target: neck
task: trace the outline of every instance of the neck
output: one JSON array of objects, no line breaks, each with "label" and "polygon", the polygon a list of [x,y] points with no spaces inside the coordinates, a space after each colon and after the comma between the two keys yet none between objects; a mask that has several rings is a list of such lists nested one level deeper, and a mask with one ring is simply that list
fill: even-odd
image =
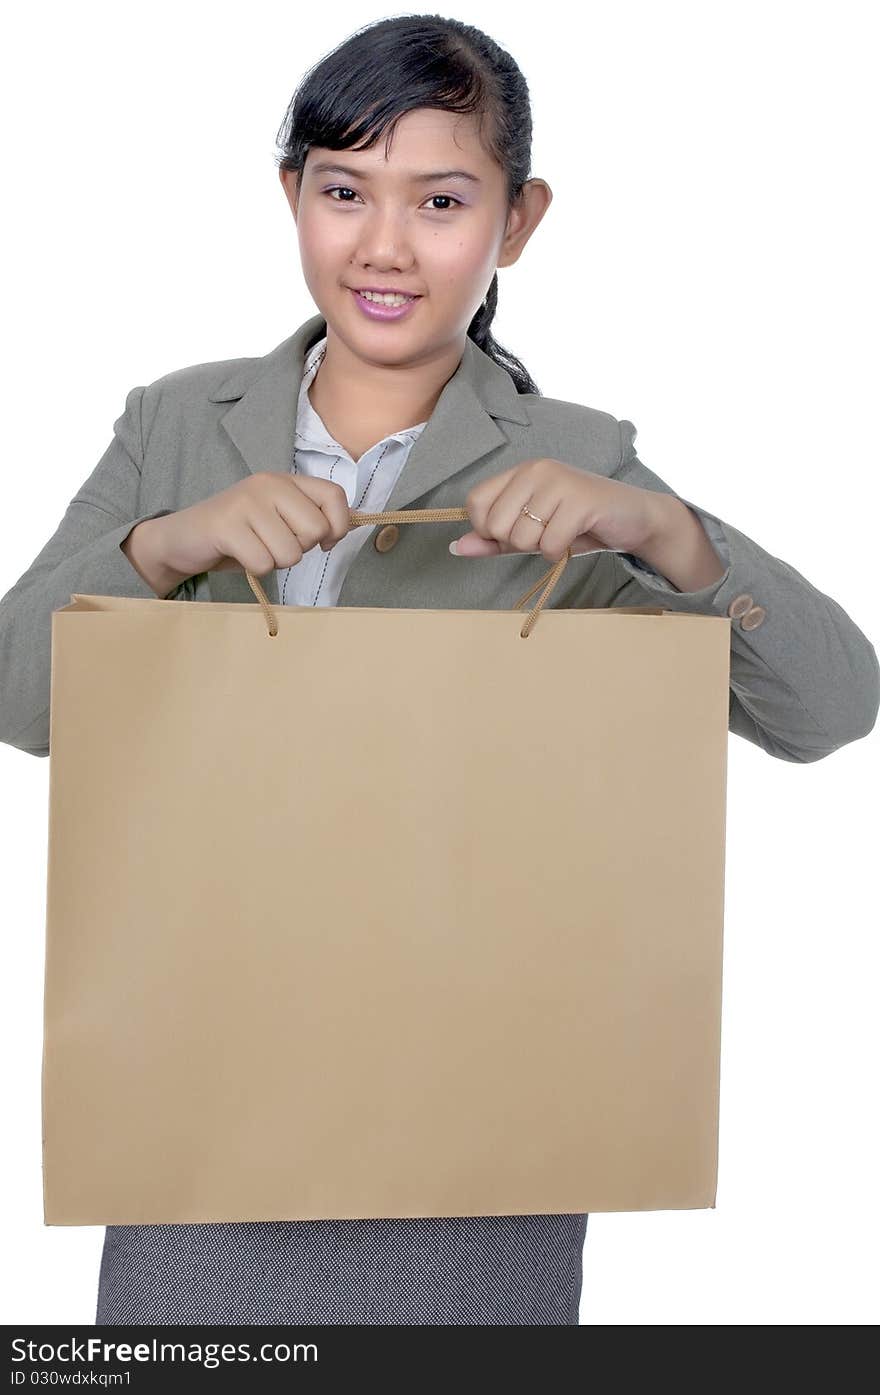
[{"label": "neck", "polygon": [[419,424],[429,418],[445,385],[460,363],[464,349],[464,342],[450,345],[426,358],[401,364],[369,360],[358,355],[328,327],[325,354],[309,390],[309,400],[331,435],[356,461],[374,444],[390,434]]}]

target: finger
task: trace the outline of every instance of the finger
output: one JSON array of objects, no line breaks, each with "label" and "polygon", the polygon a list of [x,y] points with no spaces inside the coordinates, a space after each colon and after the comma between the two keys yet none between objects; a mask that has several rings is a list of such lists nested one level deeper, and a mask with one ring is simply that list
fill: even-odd
[{"label": "finger", "polygon": [[324,537],[321,543],[322,549],[327,550],[343,539],[351,529],[351,510],[345,490],[339,485],[319,477],[299,476],[294,483],[302,493],[306,494],[325,515],[330,525],[328,536]]},{"label": "finger", "polygon": [[221,570],[242,568],[259,577],[266,575],[278,565],[275,557],[249,522],[242,518],[237,518],[221,542],[226,554],[216,569]]},{"label": "finger", "polygon": [[472,557],[496,555],[500,550],[499,544],[493,540],[484,539],[474,532],[468,532],[455,541],[456,550],[455,555]]},{"label": "finger", "polygon": [[[537,495],[522,506],[511,527],[509,539],[510,546],[520,551],[540,550],[545,556],[554,560],[562,554],[575,527],[566,527],[564,520],[564,504],[558,500],[554,501],[546,495]],[[523,508],[528,508],[528,513],[523,512]]]},{"label": "finger", "polygon": [[539,497],[536,508],[530,503],[528,507],[530,511],[547,520],[547,526],[543,527],[527,515],[522,515],[522,527],[518,522],[512,531],[512,538],[517,544],[534,539],[537,532],[537,541],[531,544],[537,546],[548,560],[554,563],[562,558],[569,547],[573,554],[597,549],[604,545],[590,533],[581,531],[583,527],[583,503],[575,499],[562,499],[551,513],[547,504],[542,504]]},{"label": "finger", "polygon": [[497,499],[517,473],[524,467],[520,464],[483,481],[472,489],[466,497],[465,504],[471,524],[476,533],[484,538],[490,537],[487,527],[488,514]]},{"label": "finger", "polygon": [[510,480],[502,493],[498,495],[488,514],[487,523],[489,534],[504,546],[517,551],[532,551],[540,548],[543,534],[563,501],[562,485],[556,479],[543,479],[536,470],[521,471]]},{"label": "finger", "polygon": [[305,552],[317,545],[327,552],[351,530],[351,513],[345,492],[341,487],[319,477],[299,476],[295,479],[288,477],[289,490],[272,500],[278,511],[297,535]]},{"label": "finger", "polygon": [[328,520],[319,507],[301,495],[288,498],[277,496],[266,504],[254,510],[248,520],[257,535],[274,558],[277,568],[295,565],[327,534]]},{"label": "finger", "polygon": [[607,545],[591,533],[585,533],[577,536],[571,544],[572,555],[581,555],[585,553],[595,551],[608,550]]},{"label": "finger", "polygon": [[576,494],[571,492],[572,486],[566,482],[550,481],[542,488],[536,488],[532,497],[521,509],[518,517],[511,527],[509,538],[511,544],[523,552],[538,548],[548,560],[555,563],[571,548],[573,555],[605,546],[600,539],[584,530],[585,501],[583,493],[585,482],[578,478]]}]

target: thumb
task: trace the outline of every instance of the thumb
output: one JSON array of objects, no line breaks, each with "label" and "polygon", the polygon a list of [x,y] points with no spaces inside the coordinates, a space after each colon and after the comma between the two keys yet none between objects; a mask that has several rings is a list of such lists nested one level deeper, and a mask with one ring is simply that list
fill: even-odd
[{"label": "thumb", "polygon": [[451,543],[449,549],[452,555],[473,557],[495,555],[500,551],[500,545],[496,540],[483,538],[474,531],[469,531]]}]

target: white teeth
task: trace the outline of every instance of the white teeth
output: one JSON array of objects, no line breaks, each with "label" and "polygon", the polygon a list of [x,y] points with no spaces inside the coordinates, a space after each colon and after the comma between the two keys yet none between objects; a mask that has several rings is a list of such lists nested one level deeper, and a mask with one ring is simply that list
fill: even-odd
[{"label": "white teeth", "polygon": [[410,296],[405,296],[397,294],[380,294],[365,290],[358,293],[364,298],[374,302],[391,306],[398,306],[408,302],[416,297]]}]

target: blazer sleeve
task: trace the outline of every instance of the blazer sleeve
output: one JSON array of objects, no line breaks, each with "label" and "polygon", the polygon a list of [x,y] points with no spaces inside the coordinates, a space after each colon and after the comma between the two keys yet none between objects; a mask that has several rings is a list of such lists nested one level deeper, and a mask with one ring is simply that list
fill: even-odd
[{"label": "blazer sleeve", "polygon": [[[880,707],[880,667],[874,645],[836,601],[816,588],[789,564],[767,552],[746,534],[688,499],[681,499],[701,521],[726,569],[719,580],[697,591],[683,592],[631,554],[615,552],[615,564],[625,576],[611,604],[662,604],[678,611],[729,616],[731,623],[729,729],[779,759],[802,763],[815,761],[871,733]],[[633,446],[637,430],[631,421],[621,420],[620,427],[620,456],[612,478],[646,489],[673,494],[673,490],[640,461]],[[742,621],[754,606],[765,612],[758,625],[744,627]],[[731,604],[743,595],[749,603],[741,602],[731,615]]]},{"label": "blazer sleeve", "polygon": [[51,617],[54,610],[69,603],[73,593],[157,599],[120,547],[137,523],[172,512],[169,508],[152,513],[139,513],[139,495],[143,454],[141,412],[144,387],[138,385],[128,392],[123,413],[114,424],[114,438],[90,476],[81,484],[54,533],[18,581],[0,599],[0,741],[39,757],[49,756],[51,652]]}]

